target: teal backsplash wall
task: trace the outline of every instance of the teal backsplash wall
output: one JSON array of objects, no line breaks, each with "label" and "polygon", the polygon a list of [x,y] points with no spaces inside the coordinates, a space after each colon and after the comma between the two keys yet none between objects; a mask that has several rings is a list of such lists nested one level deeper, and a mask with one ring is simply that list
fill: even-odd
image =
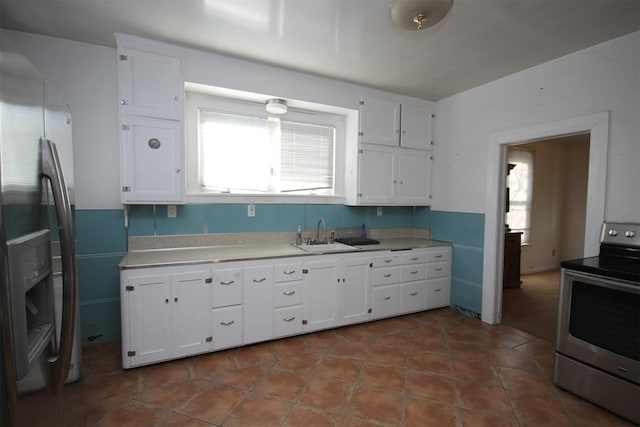
[{"label": "teal backsplash wall", "polygon": [[429,207],[383,207],[383,216],[377,216],[377,207],[354,207],[339,205],[299,205],[283,204],[255,205],[256,217],[247,217],[247,204],[226,204],[222,205],[178,205],[176,218],[167,218],[166,206],[154,206],[140,205],[129,206],[129,235],[124,228],[124,210],[77,210],[76,217],[81,332],[83,343],[112,341],[120,338],[119,262],[127,252],[127,237],[215,233],[270,232],[296,231],[298,224],[306,230],[313,230],[320,218],[325,219],[329,230],[352,227],[359,227],[364,223],[369,228],[431,228],[431,211]]},{"label": "teal backsplash wall", "polygon": [[451,305],[460,307],[471,312],[479,317],[481,312],[482,300],[483,260],[484,236],[484,222],[485,218],[483,214],[435,211],[431,212],[431,238],[451,242],[453,246],[451,297]]}]

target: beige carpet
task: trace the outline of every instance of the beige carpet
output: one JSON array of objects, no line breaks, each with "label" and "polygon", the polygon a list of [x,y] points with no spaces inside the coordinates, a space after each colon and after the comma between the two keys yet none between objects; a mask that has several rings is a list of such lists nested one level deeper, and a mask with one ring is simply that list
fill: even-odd
[{"label": "beige carpet", "polygon": [[555,270],[521,276],[522,283],[520,288],[504,289],[503,296],[502,319],[504,324],[524,331],[555,344],[557,317],[558,295],[560,276],[560,270]]}]

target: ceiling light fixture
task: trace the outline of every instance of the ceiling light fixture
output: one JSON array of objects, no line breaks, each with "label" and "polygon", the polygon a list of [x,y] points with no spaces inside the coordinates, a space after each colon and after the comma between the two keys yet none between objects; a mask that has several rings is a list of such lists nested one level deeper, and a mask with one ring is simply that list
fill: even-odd
[{"label": "ceiling light fixture", "polygon": [[415,31],[428,28],[438,23],[448,14],[451,9],[453,4],[453,0],[396,0],[391,4],[389,14],[391,22],[398,27],[406,30]]},{"label": "ceiling light fixture", "polygon": [[282,99],[270,99],[266,101],[265,108],[268,113],[273,114],[285,114],[288,110],[287,102]]}]

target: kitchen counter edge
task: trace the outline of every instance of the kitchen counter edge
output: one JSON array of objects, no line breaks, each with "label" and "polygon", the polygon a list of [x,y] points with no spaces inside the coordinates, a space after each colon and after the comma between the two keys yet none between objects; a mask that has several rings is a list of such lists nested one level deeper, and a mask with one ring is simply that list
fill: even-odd
[{"label": "kitchen counter edge", "polygon": [[283,243],[271,244],[255,244],[220,246],[141,250],[132,251],[128,252],[119,264],[119,270],[155,267],[161,267],[211,263],[218,263],[304,256],[331,255],[335,254],[392,251],[434,247],[451,246],[449,242],[428,239],[412,238],[392,238],[380,240],[380,244],[361,246],[353,246],[357,249],[343,252],[317,253],[307,252],[290,244]]}]

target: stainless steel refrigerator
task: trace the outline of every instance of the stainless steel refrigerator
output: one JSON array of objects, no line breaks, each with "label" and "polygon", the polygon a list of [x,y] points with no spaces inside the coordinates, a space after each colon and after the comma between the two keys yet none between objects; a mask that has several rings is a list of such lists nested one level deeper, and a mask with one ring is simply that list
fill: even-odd
[{"label": "stainless steel refrigerator", "polygon": [[12,43],[8,34],[0,29],[0,320],[0,425],[82,425],[82,385],[80,380],[80,360],[76,249],[74,225],[73,169],[71,130],[71,118],[68,107],[51,95],[40,74]]}]

